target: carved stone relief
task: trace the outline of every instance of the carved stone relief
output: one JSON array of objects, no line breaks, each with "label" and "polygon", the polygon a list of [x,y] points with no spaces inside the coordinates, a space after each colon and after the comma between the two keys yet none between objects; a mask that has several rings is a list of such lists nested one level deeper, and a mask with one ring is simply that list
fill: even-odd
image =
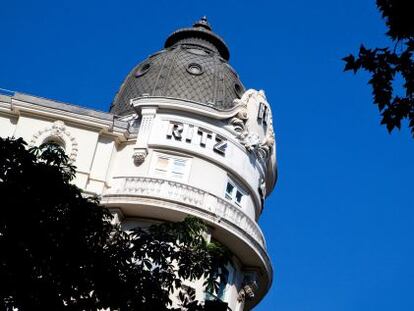
[{"label": "carved stone relief", "polygon": [[229,122],[230,125],[236,133],[236,137],[239,139],[240,143],[244,145],[249,152],[254,152],[259,159],[268,159],[272,151],[275,142],[272,118],[270,106],[267,101],[263,90],[259,91],[251,89],[244,93],[241,99],[236,99],[235,103],[239,108],[238,112]]},{"label": "carved stone relief", "polygon": [[[242,284],[242,288],[239,290],[238,297],[238,301],[241,302],[245,302],[246,300],[250,300],[254,299],[255,295],[255,291],[259,288],[257,283],[255,274],[248,273],[245,277]],[[253,274],[255,276],[252,278]]]},{"label": "carved stone relief", "polygon": [[141,149],[135,148],[134,151],[133,156],[134,164],[138,166],[142,164],[145,160],[145,159],[148,154],[148,153],[147,149]]},{"label": "carved stone relief", "polygon": [[66,127],[63,121],[57,120],[49,127],[47,127],[35,133],[30,141],[29,145],[33,147],[34,146],[38,146],[50,140],[57,140],[62,142],[64,146],[62,146],[69,157],[71,161],[75,161],[78,153],[78,144],[75,138],[71,134]]}]

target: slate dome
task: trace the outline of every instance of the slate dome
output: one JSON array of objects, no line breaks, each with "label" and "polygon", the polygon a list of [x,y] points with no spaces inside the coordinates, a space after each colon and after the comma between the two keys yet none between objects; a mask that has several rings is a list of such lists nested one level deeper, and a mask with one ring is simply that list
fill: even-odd
[{"label": "slate dome", "polygon": [[177,30],[168,37],[162,50],[152,55],[132,69],[122,84],[110,108],[110,112],[119,115],[127,115],[133,111],[129,104],[131,99],[145,95],[177,98],[191,101],[219,110],[228,110],[234,106],[233,100],[241,97],[245,90],[236,72],[228,63],[230,55],[228,48],[222,38],[214,33],[204,16],[191,27]]}]

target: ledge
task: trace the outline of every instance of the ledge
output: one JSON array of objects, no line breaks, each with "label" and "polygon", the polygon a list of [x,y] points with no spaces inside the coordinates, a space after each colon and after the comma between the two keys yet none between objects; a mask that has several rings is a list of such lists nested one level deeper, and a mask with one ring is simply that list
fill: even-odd
[{"label": "ledge", "polygon": [[114,187],[104,192],[103,197],[123,195],[133,195],[145,197],[153,197],[197,207],[198,208],[213,214],[218,218],[226,220],[235,225],[249,236],[255,241],[265,250],[266,248],[264,237],[257,223],[249,217],[236,206],[225,200],[217,197],[203,190],[179,182],[149,177],[131,177],[123,176],[114,178]]}]

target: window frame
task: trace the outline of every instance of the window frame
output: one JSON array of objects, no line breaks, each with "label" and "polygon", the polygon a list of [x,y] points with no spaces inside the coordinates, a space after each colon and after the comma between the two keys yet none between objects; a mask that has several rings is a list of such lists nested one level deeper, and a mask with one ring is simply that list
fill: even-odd
[{"label": "window frame", "polygon": [[[150,176],[182,182],[187,182],[188,180],[191,168],[191,162],[192,158],[166,153],[154,151],[151,162],[150,166],[149,171]],[[157,164],[158,164],[159,159],[166,159],[167,163],[164,169],[159,168]],[[177,163],[182,163],[181,168]],[[179,171],[182,170],[182,172]]]},{"label": "window frame", "polygon": [[[225,187],[224,194],[224,198],[240,207],[243,207],[245,199],[244,199],[247,195],[246,191],[237,183],[232,179],[232,178],[228,177]],[[228,192],[229,185],[233,186],[231,192]],[[240,194],[240,200],[237,199],[238,194]]]}]

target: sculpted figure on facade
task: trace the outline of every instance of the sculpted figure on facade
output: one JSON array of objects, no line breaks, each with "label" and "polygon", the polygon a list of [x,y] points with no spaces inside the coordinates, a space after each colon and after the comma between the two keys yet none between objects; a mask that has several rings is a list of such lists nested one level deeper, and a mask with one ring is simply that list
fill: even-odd
[{"label": "sculpted figure on facade", "polygon": [[235,99],[234,102],[238,107],[238,111],[236,115],[230,120],[230,123],[235,131],[240,134],[242,134],[245,130],[246,132],[246,124],[248,117],[247,102],[243,101],[239,99]]},{"label": "sculpted figure on facade", "polygon": [[234,102],[239,108],[239,110],[235,116],[229,122],[235,132],[237,133],[236,136],[249,152],[253,152],[257,155],[259,159],[268,159],[272,151],[275,142],[272,118],[270,106],[266,99],[266,97],[263,90],[258,91],[253,89],[248,89],[240,99],[235,99]]},{"label": "sculpted figure on facade", "polygon": [[148,155],[148,151],[145,149],[135,149],[133,154],[132,157],[135,165],[138,166],[142,164],[145,160],[147,155]]}]

